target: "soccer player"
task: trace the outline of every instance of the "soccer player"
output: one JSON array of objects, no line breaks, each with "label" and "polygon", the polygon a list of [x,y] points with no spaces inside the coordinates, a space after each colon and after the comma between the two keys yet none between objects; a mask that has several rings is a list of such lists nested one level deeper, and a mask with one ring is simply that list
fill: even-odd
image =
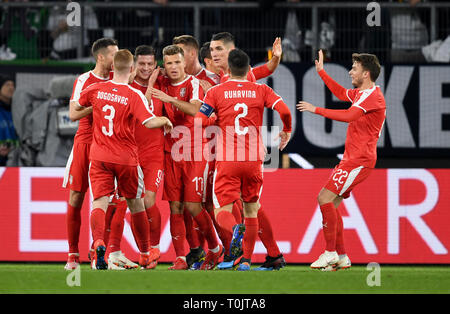
[{"label": "soccer player", "polygon": [[220,69],[216,68],[212,59],[210,48],[210,42],[205,42],[200,49],[199,52],[200,61],[204,64],[205,69],[211,72],[216,74],[220,73]]},{"label": "soccer player", "polygon": [[[215,67],[220,70],[221,83],[225,81],[229,78],[228,69],[228,55],[230,51],[236,48],[235,43],[235,39],[233,35],[227,32],[222,32],[213,35],[210,42],[210,48],[211,54]],[[266,64],[251,69],[248,73],[247,80],[252,82],[268,76],[272,74],[278,66],[281,60],[282,51],[281,38],[277,37],[272,46],[273,56]]]},{"label": "soccer player", "polygon": [[75,111],[77,102],[82,91],[94,83],[107,81],[112,78],[112,64],[114,55],[118,49],[118,44],[116,40],[109,38],[102,38],[95,41],[92,46],[92,53],[96,61],[95,68],[79,76],[74,84],[72,95],[70,101],[70,114],[77,120],[82,117],[79,123],[78,129],[75,136],[72,151],[68,159],[63,183],[63,187],[70,189],[69,196],[68,209],[66,217],[69,249],[68,258],[65,268],[67,270],[75,269],[80,263],[78,246],[81,223],[81,216],[80,212],[89,183],[88,180],[89,158],[90,147],[92,142],[92,123],[91,108],[87,108],[82,111]]},{"label": "soccer player", "polygon": [[[164,133],[161,128],[149,129],[137,122],[136,126],[135,135],[136,142],[138,147],[139,163],[143,171],[145,187],[144,205],[148,216],[150,227],[150,258],[152,267],[156,267],[158,259],[160,258],[160,251],[159,247],[161,230],[161,216],[160,211],[156,203],[156,195],[161,182],[163,178],[164,168]],[[136,69],[134,79],[130,85],[139,90],[145,95],[148,88],[148,83],[151,76],[157,65],[155,57],[156,53],[153,47],[146,45],[136,47],[134,56]],[[155,98],[148,99],[153,111],[156,116],[163,116],[163,105],[161,101]]]},{"label": "soccer player", "polygon": [[130,208],[133,227],[140,252],[139,265],[145,269],[150,265],[149,244],[149,228],[147,216],[141,197],[144,185],[142,171],[139,166],[138,151],[135,139],[135,125],[137,120],[148,128],[159,128],[164,127],[165,132],[170,132],[172,128],[171,122],[165,117],[157,117],[152,113],[147,100],[141,92],[128,85],[129,78],[133,70],[133,56],[127,49],[116,52],[113,62],[114,74],[112,81],[95,84],[90,86],[82,92],[78,101],[76,111],[83,111],[85,107],[92,106],[93,124],[93,141],[90,156],[89,178],[94,201],[90,218],[94,248],[94,256],[92,260],[92,269],[106,269],[107,265],[104,254],[106,250],[104,239],[105,213],[108,206],[110,196],[115,190],[115,180],[117,180],[118,194],[126,198],[129,209]]},{"label": "soccer player", "polygon": [[[227,32],[224,32],[213,35],[210,44],[210,51],[214,66],[220,69],[221,84],[229,79],[229,73],[228,58],[229,52],[235,48],[235,40],[233,35]],[[261,228],[258,232],[259,237],[268,251],[268,255],[266,256],[266,260],[261,269],[268,269],[279,268],[279,265],[285,265],[284,258],[279,249],[274,238],[270,222],[264,211],[260,209],[258,212],[258,218]],[[281,39],[277,37],[274,42],[272,47],[273,57],[265,64],[252,69],[248,73],[246,79],[251,82],[255,82],[259,79],[269,76],[276,70],[281,60],[282,50]],[[236,257],[232,254],[228,256],[230,242],[233,235],[226,230],[221,229],[219,225],[218,235],[219,234],[223,243],[225,243],[226,251],[223,264],[219,265],[219,268],[228,268]],[[241,219],[242,199],[237,199],[234,204],[232,212],[234,217],[234,223],[239,224]],[[235,237],[241,228],[237,228]],[[207,188],[207,196],[209,190]],[[224,213],[222,217],[227,215]],[[231,217],[227,218],[231,221]],[[238,252],[238,255],[242,254]]]},{"label": "soccer player", "polygon": [[233,264],[239,270],[250,270],[251,258],[258,233],[258,212],[261,208],[259,201],[263,180],[262,175],[264,154],[264,146],[261,139],[260,130],[263,119],[263,112],[265,107],[274,109],[279,113],[283,124],[283,131],[278,135],[281,139],[279,149],[284,149],[290,139],[291,129],[291,115],[288,108],[279,95],[266,85],[247,81],[249,66],[249,59],[246,53],[238,49],[234,49],[229,52],[228,61],[231,77],[227,82],[215,86],[208,90],[198,116],[202,116],[203,120],[215,113],[220,130],[217,141],[216,166],[214,176],[213,196],[216,220],[221,227],[229,232],[239,229],[243,232],[240,225],[236,225],[231,213],[234,201],[242,196],[244,204],[244,216],[245,232],[242,241],[243,254],[239,259],[237,251],[241,250],[241,244],[231,242],[231,252],[236,258]]},{"label": "soccer player", "polygon": [[323,54],[320,49],[319,58],[315,63],[317,72],[330,90],[338,99],[353,103],[348,110],[336,110],[317,107],[305,101],[300,101],[296,106],[301,112],[308,111],[338,121],[347,122],[348,126],[343,159],[334,169],[328,181],[317,196],[323,220],[323,232],[326,243],[325,251],[316,261],[311,264],[311,268],[317,268],[327,270],[334,270],[351,267],[351,263],[345,251],[344,245],[342,216],[337,209],[344,198],[348,198],[353,188],[367,178],[376,164],[377,156],[376,148],[378,139],[384,123],[386,114],[385,100],[380,87],[375,85],[381,69],[378,59],[375,55],[363,53],[359,54],[355,53],[352,56],[353,65],[349,73],[354,89],[346,89],[333,80],[323,69]]},{"label": "soccer player", "polygon": [[208,82],[212,86],[218,84],[220,81],[220,77],[215,73],[209,70],[202,67],[199,61],[199,44],[196,38],[190,35],[181,35],[173,39],[173,44],[178,46],[182,48],[184,52],[186,65],[185,69],[186,73],[194,76],[199,80]]},{"label": "soccer player", "polygon": [[[165,136],[165,175],[163,199],[169,201],[171,213],[170,222],[172,238],[177,258],[174,263],[169,269],[188,269],[184,252],[184,242],[186,235],[183,210],[187,210],[193,217],[208,244],[208,251],[201,269],[208,270],[214,268],[223,252],[223,246],[218,243],[211,219],[207,212],[203,209],[202,204],[204,185],[204,174],[206,162],[201,154],[196,154],[195,145],[199,145],[199,150],[202,154],[202,135],[200,134],[200,140],[196,144],[195,132],[194,117],[202,104],[203,92],[200,86],[198,79],[185,73],[184,50],[176,45],[170,45],[163,49],[164,66],[168,80],[161,83],[161,90],[151,88],[152,96],[164,102],[165,111],[175,127],[175,132],[170,136]],[[181,136],[182,138],[178,140],[173,136]]]}]

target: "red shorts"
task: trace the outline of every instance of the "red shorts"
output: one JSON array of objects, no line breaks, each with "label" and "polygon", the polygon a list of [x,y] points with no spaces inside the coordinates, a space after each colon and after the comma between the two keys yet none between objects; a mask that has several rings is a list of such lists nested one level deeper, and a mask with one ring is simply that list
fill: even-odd
[{"label": "red shorts", "polygon": [[114,194],[116,187],[115,180],[117,180],[117,191],[119,195],[129,199],[141,198],[144,188],[143,174],[140,166],[131,166],[93,160],[90,165],[89,176],[91,189],[94,200],[104,196],[110,196]]},{"label": "red shorts", "polygon": [[214,176],[213,197],[214,207],[219,208],[231,203],[232,203],[240,198],[247,203],[253,203],[259,200],[263,184],[263,166],[262,161],[243,161],[239,162],[225,161],[216,161],[216,167]]},{"label": "red shorts", "polygon": [[367,168],[365,167],[350,161],[341,161],[334,169],[328,181],[324,187],[337,195],[347,199],[350,195],[350,193],[355,186],[363,181],[368,177],[372,170],[372,168]]},{"label": "red shorts", "polygon": [[65,172],[63,183],[63,187],[74,191],[81,192],[86,192],[89,187],[89,179],[88,175],[89,169],[89,156],[91,144],[89,144],[74,142],[72,150],[67,162]]},{"label": "red shorts", "polygon": [[206,161],[187,161],[183,160],[179,161],[174,161],[171,156],[171,153],[165,151],[165,164],[164,183],[163,200],[171,201],[190,202],[202,202],[204,198],[203,196],[205,187],[204,183],[206,179],[205,171],[206,167]]},{"label": "red shorts", "polygon": [[139,162],[143,172],[145,186],[145,190],[151,191],[156,193],[158,190],[161,182],[163,178],[164,170],[164,152],[162,148],[157,147],[157,149],[146,152],[143,156],[139,155]]}]

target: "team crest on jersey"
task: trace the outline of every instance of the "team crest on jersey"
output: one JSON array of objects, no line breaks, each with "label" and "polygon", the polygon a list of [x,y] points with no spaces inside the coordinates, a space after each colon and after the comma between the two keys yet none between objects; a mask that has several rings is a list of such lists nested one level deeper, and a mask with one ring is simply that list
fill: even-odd
[{"label": "team crest on jersey", "polygon": [[186,92],[186,87],[185,89],[184,87],[180,89],[180,96],[183,97],[185,96]]}]

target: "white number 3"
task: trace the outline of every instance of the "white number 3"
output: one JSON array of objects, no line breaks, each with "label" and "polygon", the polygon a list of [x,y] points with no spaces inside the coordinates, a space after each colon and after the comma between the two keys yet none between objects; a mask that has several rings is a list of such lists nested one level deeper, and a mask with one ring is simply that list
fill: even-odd
[{"label": "white number 3", "polygon": [[109,114],[104,116],[105,119],[108,120],[108,131],[105,126],[102,126],[102,131],[106,136],[110,136],[110,138],[113,134],[113,119],[115,116],[115,109],[113,106],[109,105],[105,105],[102,109],[103,112],[108,112],[106,111],[110,110],[110,113]]}]

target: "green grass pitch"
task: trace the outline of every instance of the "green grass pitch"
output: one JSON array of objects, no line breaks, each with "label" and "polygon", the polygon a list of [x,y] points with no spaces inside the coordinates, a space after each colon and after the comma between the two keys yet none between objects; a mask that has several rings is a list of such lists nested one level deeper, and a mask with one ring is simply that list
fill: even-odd
[{"label": "green grass pitch", "polygon": [[450,293],[450,266],[401,266],[381,265],[379,276],[379,286],[369,286],[366,279],[372,273],[364,265],[354,266],[350,269],[333,272],[322,272],[318,270],[311,270],[307,265],[290,265],[279,271],[263,272],[251,271],[247,272],[229,271],[167,271],[168,264],[161,264],[153,270],[99,271],[90,270],[88,263],[83,264],[79,270],[78,282],[80,286],[68,286],[67,281],[67,276],[72,275],[74,279],[76,275],[63,269],[64,264],[49,263],[45,264],[29,263],[0,263],[0,293],[22,293],[42,294],[64,293],[105,294],[109,293],[132,294],[140,293],[151,294],[272,294],[349,293],[362,293],[366,294],[379,293]]}]

